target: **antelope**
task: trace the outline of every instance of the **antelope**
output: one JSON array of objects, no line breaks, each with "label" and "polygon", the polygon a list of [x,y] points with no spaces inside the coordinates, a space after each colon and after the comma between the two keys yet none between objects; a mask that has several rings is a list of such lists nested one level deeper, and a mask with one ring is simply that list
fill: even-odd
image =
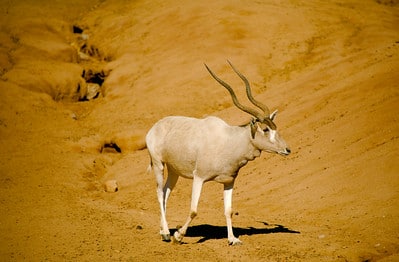
[{"label": "antelope", "polygon": [[[212,116],[201,119],[181,116],[168,116],[158,121],[149,131],[146,136],[146,143],[151,161],[147,171],[153,170],[157,184],[157,195],[161,213],[160,234],[163,241],[170,242],[171,238],[166,217],[166,208],[168,199],[178,180],[179,176],[193,180],[192,187],[191,206],[188,218],[183,226],[175,231],[172,240],[180,244],[191,222],[197,215],[197,208],[203,184],[209,181],[215,181],[224,185],[224,213],[226,218],[228,241],[230,245],[242,244],[240,240],[233,235],[232,220],[232,196],[234,183],[240,169],[250,161],[260,156],[262,151],[276,153],[282,155],[289,155],[291,151],[284,140],[279,134],[273,121],[276,116],[277,110],[270,114],[268,107],[255,99],[252,95],[250,85],[246,77],[242,74],[228,61],[229,65],[245,84],[247,97],[253,105],[261,111],[240,104],[231,86],[215,75],[205,63],[206,69],[217,82],[227,89],[236,107],[252,116],[248,124],[240,126],[230,126],[220,118]],[[167,169],[167,178],[164,185],[164,175],[165,165]]]}]

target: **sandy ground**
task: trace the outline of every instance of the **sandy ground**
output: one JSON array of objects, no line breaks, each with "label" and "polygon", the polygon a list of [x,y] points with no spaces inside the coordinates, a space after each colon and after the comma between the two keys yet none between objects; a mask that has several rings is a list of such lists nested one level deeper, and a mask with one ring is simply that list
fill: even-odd
[{"label": "sandy ground", "polygon": [[[113,0],[91,1],[10,1],[0,3],[0,255],[2,261],[206,261],[399,261],[399,4],[396,0],[320,1],[133,1]],[[280,112],[275,122],[294,152],[287,158],[266,153],[242,169],[235,185],[233,226],[244,245],[232,247],[227,244],[221,184],[206,183],[201,197],[198,217],[194,220],[182,245],[162,242],[159,235],[159,214],[153,175],[145,173],[149,160],[143,136],[157,120],[168,115],[204,116],[215,115],[234,125],[241,124],[250,118],[233,106],[227,92],[212,79],[204,68],[204,62],[234,87],[240,98],[244,97],[242,84],[227,65],[227,58],[250,79],[256,97]],[[181,179],[170,199],[168,218],[171,228],[183,224],[189,211],[191,180]],[[119,192],[105,193],[103,183],[109,179],[118,180]],[[91,96],[90,82],[99,83]]]}]

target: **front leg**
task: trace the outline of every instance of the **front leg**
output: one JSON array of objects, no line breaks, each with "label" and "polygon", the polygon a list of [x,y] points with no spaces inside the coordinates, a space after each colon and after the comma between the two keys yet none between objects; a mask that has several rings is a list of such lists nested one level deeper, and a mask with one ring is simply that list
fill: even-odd
[{"label": "front leg", "polygon": [[228,241],[230,245],[238,245],[243,243],[239,240],[239,239],[235,237],[233,233],[232,222],[232,217],[233,213],[232,208],[232,195],[234,183],[234,180],[232,183],[226,184],[224,186],[224,202],[225,212],[227,227],[228,237]]}]

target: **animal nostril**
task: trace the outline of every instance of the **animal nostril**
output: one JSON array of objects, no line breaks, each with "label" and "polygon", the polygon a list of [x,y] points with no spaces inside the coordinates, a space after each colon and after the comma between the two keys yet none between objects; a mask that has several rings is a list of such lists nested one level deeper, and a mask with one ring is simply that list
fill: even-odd
[{"label": "animal nostril", "polygon": [[292,151],[288,148],[286,148],[286,151],[289,155],[291,152]]}]

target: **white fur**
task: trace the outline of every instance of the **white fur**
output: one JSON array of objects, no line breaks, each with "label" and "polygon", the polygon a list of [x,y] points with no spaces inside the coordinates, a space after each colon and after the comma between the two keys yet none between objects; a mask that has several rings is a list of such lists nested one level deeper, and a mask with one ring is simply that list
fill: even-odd
[{"label": "white fur", "polygon": [[[232,226],[232,193],[235,179],[240,168],[250,161],[259,156],[261,151],[275,152],[286,156],[290,152],[284,140],[280,138],[276,130],[270,130],[270,135],[266,135],[260,127],[252,139],[250,125],[242,126],[230,126],[218,117],[209,117],[202,119],[175,116],[171,116],[160,120],[151,128],[146,137],[147,146],[151,159],[151,165],[154,171],[157,182],[157,194],[161,212],[161,235],[164,241],[170,241],[170,233],[166,219],[166,209],[167,201],[177,181],[179,176],[193,179],[193,184],[190,213],[183,227],[174,233],[175,241],[181,242],[190,223],[197,213],[197,209],[203,183],[209,181],[215,181],[224,184],[224,204],[229,244],[237,244],[241,241],[234,236]],[[165,185],[163,174],[166,165],[168,173]]]},{"label": "white fur", "polygon": [[272,129],[269,130],[270,134],[270,141],[274,143],[276,140],[276,132],[277,134],[276,130],[270,130]]}]

